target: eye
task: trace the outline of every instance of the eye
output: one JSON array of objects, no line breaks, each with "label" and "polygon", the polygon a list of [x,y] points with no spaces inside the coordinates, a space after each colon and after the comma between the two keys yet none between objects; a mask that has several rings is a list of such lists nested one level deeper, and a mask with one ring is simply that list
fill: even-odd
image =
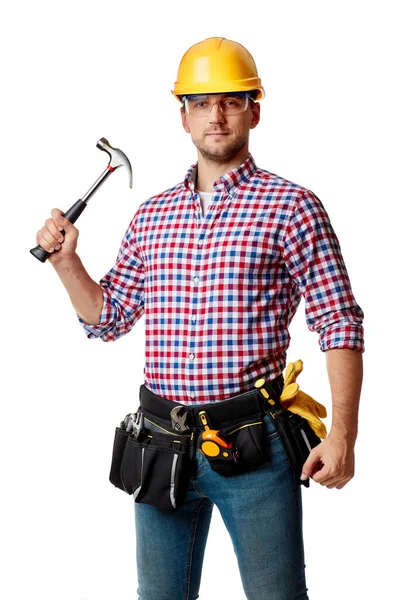
[{"label": "eye", "polygon": [[194,102],[194,108],[203,108],[207,106],[208,104],[209,103],[205,100],[200,101]]},{"label": "eye", "polygon": [[228,106],[229,107],[239,107],[241,104],[241,99],[233,98],[226,98],[224,101],[224,105]]},{"label": "eye", "polygon": [[189,100],[189,105],[192,110],[201,109],[207,108],[209,105],[209,101],[207,97],[208,96],[198,96],[197,98],[193,98]]}]

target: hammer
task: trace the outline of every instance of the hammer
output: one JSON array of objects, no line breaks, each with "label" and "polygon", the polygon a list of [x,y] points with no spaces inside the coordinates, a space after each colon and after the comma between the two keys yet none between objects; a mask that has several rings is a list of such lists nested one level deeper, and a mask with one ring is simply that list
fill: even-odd
[{"label": "hammer", "polygon": [[[89,200],[113,171],[124,165],[128,171],[129,179],[129,185],[132,189],[132,170],[130,162],[126,155],[120,149],[112,147],[106,138],[102,137],[96,144],[97,148],[108,153],[110,160],[105,170],[86,193],[83,198],[78,200],[63,216],[72,223],[75,223],[78,218],[86,207]],[[50,254],[39,245],[30,250],[31,254],[44,263]],[[66,231],[62,230],[60,234],[64,235]]]}]

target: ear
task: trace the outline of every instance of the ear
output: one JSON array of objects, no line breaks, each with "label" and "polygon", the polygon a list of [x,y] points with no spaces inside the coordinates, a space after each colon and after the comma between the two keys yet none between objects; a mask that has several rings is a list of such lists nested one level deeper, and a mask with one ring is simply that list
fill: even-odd
[{"label": "ear", "polygon": [[182,124],[183,127],[187,133],[190,133],[190,130],[187,123],[187,119],[186,112],[184,107],[181,107],[180,112],[181,112],[181,116]]},{"label": "ear", "polygon": [[260,104],[258,103],[251,103],[253,104],[252,109],[252,114],[250,126],[250,130],[256,127],[260,120]]}]

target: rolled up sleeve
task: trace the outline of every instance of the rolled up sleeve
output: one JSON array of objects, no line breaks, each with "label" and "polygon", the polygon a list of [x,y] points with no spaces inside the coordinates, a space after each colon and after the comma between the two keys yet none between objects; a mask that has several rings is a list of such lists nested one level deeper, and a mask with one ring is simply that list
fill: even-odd
[{"label": "rolled up sleeve", "polygon": [[354,297],[339,243],[323,204],[315,194],[309,190],[305,190],[297,200],[290,220],[285,233],[283,257],[290,274],[305,300],[306,323],[309,329],[318,333],[320,349],[324,351],[335,348],[346,348],[365,352],[363,322],[364,314]]},{"label": "rolled up sleeve", "polygon": [[145,271],[139,248],[137,244],[135,231],[136,213],[122,240],[115,264],[99,282],[103,292],[103,307],[97,324],[90,325],[84,322],[81,317],[77,314],[78,319],[82,326],[88,338],[99,338],[104,341],[113,341],[129,332],[144,312],[144,291]]}]

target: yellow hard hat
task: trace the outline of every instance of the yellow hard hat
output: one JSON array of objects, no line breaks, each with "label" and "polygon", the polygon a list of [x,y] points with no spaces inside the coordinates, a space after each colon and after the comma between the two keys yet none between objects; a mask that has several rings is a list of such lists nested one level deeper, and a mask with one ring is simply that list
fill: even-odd
[{"label": "yellow hard hat", "polygon": [[171,93],[179,100],[182,95],[209,93],[222,93],[257,90],[256,102],[265,96],[265,92],[258,74],[254,59],[245,47],[238,43],[222,37],[211,37],[190,47],[181,60],[178,71],[177,80]]}]

